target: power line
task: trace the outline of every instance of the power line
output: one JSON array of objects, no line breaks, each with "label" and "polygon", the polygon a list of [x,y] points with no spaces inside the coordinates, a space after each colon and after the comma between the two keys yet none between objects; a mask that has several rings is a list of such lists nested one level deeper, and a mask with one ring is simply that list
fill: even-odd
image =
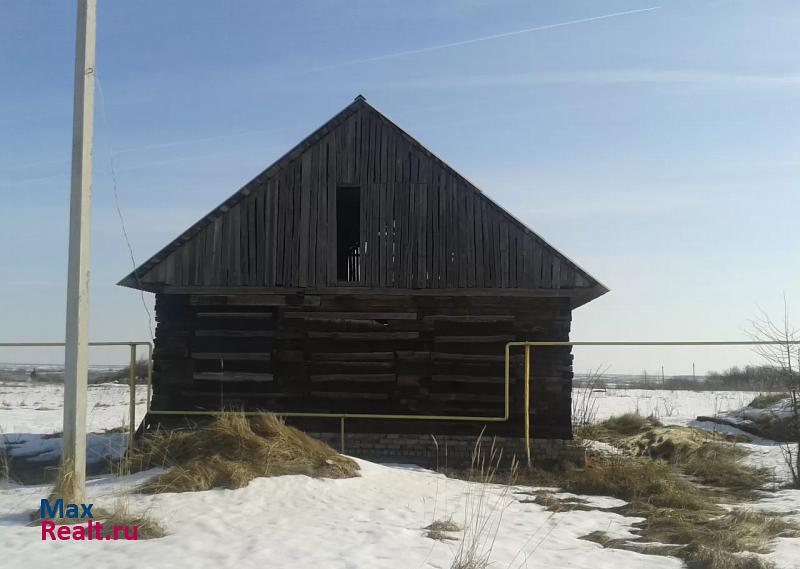
[{"label": "power line", "polygon": [[122,233],[127,247],[132,266],[134,276],[138,285],[142,305],[147,315],[148,321],[148,328],[150,336],[150,341],[154,343],[154,335],[152,315],[144,297],[144,291],[137,270],[137,265],[132,247],[127,230],[125,221],[120,204],[114,154],[111,138],[111,129],[106,113],[105,98],[99,75],[95,72],[95,79],[99,97],[101,116],[106,132],[105,140],[109,159],[113,193],[115,207],[121,226]]}]

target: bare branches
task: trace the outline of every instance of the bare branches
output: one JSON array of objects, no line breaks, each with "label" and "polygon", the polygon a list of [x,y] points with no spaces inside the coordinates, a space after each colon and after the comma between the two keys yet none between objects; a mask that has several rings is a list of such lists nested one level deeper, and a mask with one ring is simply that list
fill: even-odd
[{"label": "bare branches", "polygon": [[800,346],[796,342],[800,341],[800,330],[792,326],[788,302],[784,292],[783,299],[783,319],[778,322],[774,321],[766,311],[760,308],[760,315],[750,322],[751,329],[749,334],[754,340],[778,342],[777,344],[756,346],[755,351],[770,365],[780,371],[789,392],[791,417],[789,430],[795,442],[781,445],[785,462],[788,467],[794,487],[800,488]]}]

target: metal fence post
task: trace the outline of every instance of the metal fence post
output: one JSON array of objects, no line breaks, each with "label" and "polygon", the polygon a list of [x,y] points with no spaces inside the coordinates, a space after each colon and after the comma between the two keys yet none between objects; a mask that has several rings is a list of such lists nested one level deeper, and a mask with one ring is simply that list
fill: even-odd
[{"label": "metal fence post", "polygon": [[134,443],[134,438],[136,426],[135,396],[136,384],[136,344],[131,343],[130,346],[130,359],[129,382],[129,434],[128,449],[132,451]]}]

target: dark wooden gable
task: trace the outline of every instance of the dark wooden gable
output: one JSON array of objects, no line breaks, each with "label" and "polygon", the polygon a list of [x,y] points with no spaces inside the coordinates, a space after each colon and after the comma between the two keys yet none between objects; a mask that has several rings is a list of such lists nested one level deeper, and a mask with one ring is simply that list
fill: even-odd
[{"label": "dark wooden gable", "polygon": [[[213,288],[338,290],[346,288],[441,290],[460,289],[513,289],[522,292],[572,296],[574,307],[607,292],[606,288],[526,227],[360,97],[118,284],[156,292],[187,292]],[[343,283],[337,280],[336,235],[336,189],[346,186],[360,187],[361,277],[358,283]]]}]

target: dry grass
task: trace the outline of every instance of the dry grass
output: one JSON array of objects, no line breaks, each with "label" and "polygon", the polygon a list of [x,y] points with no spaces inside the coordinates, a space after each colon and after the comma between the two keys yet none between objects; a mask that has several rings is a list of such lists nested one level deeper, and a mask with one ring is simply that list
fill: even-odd
[{"label": "dry grass", "polygon": [[245,486],[254,478],[295,474],[321,478],[344,478],[357,476],[359,468],[355,461],[340,455],[327,445],[284,423],[273,415],[246,416],[242,413],[231,412],[219,415],[206,427],[198,430],[161,432],[146,438],[140,449],[126,459],[131,472],[156,467],[171,468],[166,472],[156,476],[139,487],[139,492],[150,493],[202,491],[217,487],[233,489]]},{"label": "dry grass", "polygon": [[755,397],[748,405],[749,408],[762,409],[767,408],[785,399],[789,398],[789,393],[783,392],[775,392],[773,393],[762,393]]},{"label": "dry grass", "polygon": [[[511,502],[508,498],[511,487],[517,480],[518,464],[513,456],[507,470],[500,469],[503,463],[503,450],[496,448],[494,439],[486,452],[484,448],[482,434],[475,443],[468,479],[474,483],[471,491],[467,493],[465,500],[465,521],[459,544],[449,569],[485,569],[489,567],[491,556],[505,509]],[[499,491],[493,486],[499,483],[504,485]]]},{"label": "dry grass", "polygon": [[425,536],[431,539],[442,541],[454,541],[458,539],[450,534],[454,532],[459,532],[462,528],[451,519],[446,520],[436,520],[424,528],[426,531]]},{"label": "dry grass", "polygon": [[[721,505],[752,497],[769,479],[768,472],[740,463],[747,450],[718,435],[699,433],[692,429],[660,426],[657,421],[633,413],[608,420],[598,430],[608,441],[627,450],[619,455],[607,455],[589,452],[585,468],[546,472],[533,470],[520,473],[519,483],[542,487],[557,487],[571,493],[614,497],[627,501],[626,505],[608,510],[624,515],[645,518],[636,527],[637,539],[613,539],[601,531],[583,537],[607,547],[625,549],[646,554],[678,556],[691,569],[769,569],[771,564],[758,555],[770,552],[774,538],[800,536],[800,528],[775,515],[738,509],[729,512]],[[517,492],[523,502],[534,502],[555,513],[590,508],[580,499],[563,499],[549,491]],[[465,564],[461,569],[474,567]]]},{"label": "dry grass", "polygon": [[634,435],[646,428],[659,427],[663,425],[654,417],[644,417],[636,413],[627,413],[617,416],[613,416],[602,422],[601,426],[611,432],[623,435]]},{"label": "dry grass", "polygon": [[448,532],[454,532],[461,531],[461,527],[457,524],[451,519],[446,520],[437,520],[428,525],[424,529],[431,531]]},{"label": "dry grass", "polygon": [[596,531],[580,538],[599,544],[605,548],[620,549],[644,554],[653,555],[671,556],[681,558],[689,569],[774,569],[774,564],[765,560],[761,557],[751,554],[735,554],[700,544],[678,545],[650,544],[640,543],[633,541],[612,538],[602,531]]},{"label": "dry grass", "polygon": [[567,497],[563,498],[556,496],[553,492],[544,490],[538,490],[533,492],[525,493],[518,492],[517,495],[522,495],[533,496],[533,499],[524,498],[519,500],[520,503],[534,503],[543,506],[548,511],[559,513],[578,510],[583,511],[590,511],[597,508],[589,506],[587,501],[583,499],[575,497]]},{"label": "dry grass", "polygon": [[[129,512],[126,503],[120,502],[110,511],[94,507],[92,511],[93,515],[92,521],[103,526],[99,535],[104,539],[108,536],[112,539],[126,539],[125,532],[121,530],[116,531],[116,537],[114,527],[127,527],[132,539],[141,540],[163,538],[166,534],[163,528],[146,514],[133,514]],[[79,518],[65,518],[48,519],[58,525],[76,525],[85,524],[86,520]],[[30,513],[31,525],[40,525],[42,521],[40,510],[36,510]],[[57,499],[57,495],[52,494],[48,499],[52,502]]]},{"label": "dry grass", "polygon": [[709,495],[681,476],[671,465],[645,458],[618,456],[595,455],[587,456],[587,464],[585,469],[565,472],[558,484],[567,491],[580,494],[611,496],[631,502],[643,502],[655,507],[694,510],[706,510],[715,508],[715,504]]},{"label": "dry grass", "polygon": [[74,478],[74,467],[71,460],[62,460],[51,495],[49,499],[63,498],[64,502],[79,503],[83,502],[84,498],[82,491],[76,484]]},{"label": "dry grass", "polygon": [[[746,465],[740,460],[748,454],[744,448],[728,441],[725,436],[684,427],[672,426],[658,427],[648,425],[646,419],[639,433],[629,436],[624,436],[607,431],[605,439],[629,454],[639,457],[645,457],[675,465],[684,473],[697,479],[702,483],[735,492],[742,496],[746,496],[764,487],[770,481],[770,474],[767,470]],[[629,420],[623,424],[632,424]]]},{"label": "dry grass", "polygon": [[[584,537],[605,546],[631,550],[642,553],[679,556],[692,569],[759,569],[771,566],[753,553],[768,553],[773,538],[800,536],[798,528],[775,515],[738,509],[727,513],[717,503],[723,496],[699,487],[682,477],[678,465],[637,457],[607,457],[591,456],[586,471],[566,473],[561,485],[567,490],[578,493],[608,495],[627,500],[628,504],[614,510],[621,514],[646,518],[636,526],[640,538],[633,540],[614,540],[599,531]],[[742,472],[735,468],[728,474],[724,463],[741,455],[722,450],[723,446],[712,443],[693,455],[696,464],[706,463],[702,478],[714,478],[716,482],[728,486],[756,484],[758,480],[741,481]],[[710,473],[718,463],[722,465],[721,474]]]},{"label": "dry grass", "polygon": [[613,539],[603,532],[594,532],[582,538],[609,548],[623,549],[642,553],[675,556],[684,560],[690,569],[766,569],[772,567],[771,563],[756,555],[771,552],[770,543],[777,537],[798,537],[800,531],[775,515],[742,510],[735,510],[724,515],[711,517],[682,515],[675,512],[657,511],[652,513],[643,524],[639,524],[640,537],[635,540]]},{"label": "dry grass", "polygon": [[121,526],[136,527],[137,540],[154,539],[166,536],[164,529],[160,525],[145,514],[133,514],[128,511],[127,507],[123,506],[118,506],[115,510],[109,513],[105,513],[99,521],[104,525],[101,534],[104,538],[107,534],[114,538],[113,526]]},{"label": "dry grass", "polygon": [[754,467],[744,464],[740,461],[748,452],[742,448],[734,445],[711,442],[707,442],[683,460],[678,463],[683,472],[697,478],[704,484],[723,488],[747,495],[763,487],[769,482],[771,474],[767,469]]}]

